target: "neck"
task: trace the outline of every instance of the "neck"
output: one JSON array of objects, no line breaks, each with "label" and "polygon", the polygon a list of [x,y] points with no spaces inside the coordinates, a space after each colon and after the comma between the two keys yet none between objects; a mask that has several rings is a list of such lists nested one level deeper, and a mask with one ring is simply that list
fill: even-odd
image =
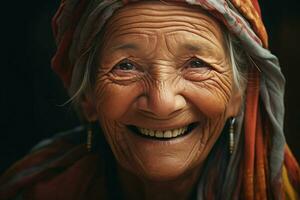
[{"label": "neck", "polygon": [[192,194],[198,181],[199,175],[200,170],[196,170],[175,180],[165,181],[153,181],[146,179],[142,179],[125,170],[120,167],[118,167],[119,178],[123,193],[124,199],[130,199],[161,200],[176,199],[183,200],[187,200],[192,198]]}]

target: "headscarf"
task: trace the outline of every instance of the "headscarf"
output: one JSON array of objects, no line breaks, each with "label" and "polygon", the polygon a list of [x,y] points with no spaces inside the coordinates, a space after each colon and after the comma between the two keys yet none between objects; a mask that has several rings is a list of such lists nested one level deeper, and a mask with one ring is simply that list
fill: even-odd
[{"label": "headscarf", "polygon": [[[231,157],[222,154],[222,150],[214,149],[213,156],[208,157],[204,177],[198,182],[198,199],[243,199],[247,200],[260,199],[300,199],[300,171],[297,163],[286,143],[283,130],[284,105],[283,100],[285,80],[281,72],[277,57],[268,50],[268,40],[266,31],[262,21],[260,9],[257,0],[173,0],[199,6],[221,21],[231,33],[239,39],[244,49],[251,58],[255,66],[249,68],[244,110],[238,118],[235,137],[237,144]],[[94,53],[97,39],[106,22],[116,10],[128,4],[139,0],[63,0],[53,20],[53,29],[58,48],[52,62],[53,69],[61,78],[67,88],[77,83],[71,82],[79,79],[73,75],[83,76],[84,70],[88,64],[90,56]],[[221,146],[226,144],[221,142]]]}]

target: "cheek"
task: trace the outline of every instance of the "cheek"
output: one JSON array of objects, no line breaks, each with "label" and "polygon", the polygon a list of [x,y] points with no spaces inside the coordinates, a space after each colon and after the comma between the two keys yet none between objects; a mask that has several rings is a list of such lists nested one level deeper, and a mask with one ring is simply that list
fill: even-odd
[{"label": "cheek", "polygon": [[96,82],[95,95],[96,108],[99,121],[104,134],[117,160],[125,166],[130,166],[130,163],[127,162],[130,161],[130,149],[127,143],[122,136],[126,134],[126,129],[123,125],[118,122],[120,118],[126,114],[135,100],[140,94],[141,87],[134,83],[129,85],[124,85],[116,84],[108,80],[105,80]]},{"label": "cheek", "polygon": [[206,116],[209,118],[218,118],[220,115],[225,113],[229,102],[232,91],[231,86],[231,82],[229,77],[227,77],[222,80],[218,78],[212,78],[208,80],[201,82],[190,82],[187,84],[187,88],[185,92],[185,96],[192,102],[192,104],[196,106],[198,110],[202,112]]},{"label": "cheek", "polygon": [[138,84],[133,84],[125,86],[112,83],[108,83],[104,82],[98,83],[96,85],[95,95],[96,107],[97,113],[102,116],[109,120],[116,120],[121,118],[128,110],[132,105],[137,97],[139,96],[141,88],[136,85]]}]

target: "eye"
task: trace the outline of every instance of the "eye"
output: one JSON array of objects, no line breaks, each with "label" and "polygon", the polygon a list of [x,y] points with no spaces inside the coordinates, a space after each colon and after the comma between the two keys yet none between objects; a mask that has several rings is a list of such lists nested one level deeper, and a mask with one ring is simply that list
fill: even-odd
[{"label": "eye", "polygon": [[139,80],[143,73],[142,73],[140,65],[139,65],[133,61],[126,58],[120,61],[116,64],[115,64],[113,68],[110,72],[109,74],[110,80],[112,80],[114,83],[123,85],[127,85]]},{"label": "eye", "polygon": [[127,60],[124,60],[118,63],[115,67],[115,69],[117,69],[125,71],[135,70],[136,68],[134,64],[130,61],[126,59]]},{"label": "eye", "polygon": [[187,64],[187,67],[194,68],[199,68],[208,67],[209,65],[205,62],[203,60],[196,58],[191,59]]}]

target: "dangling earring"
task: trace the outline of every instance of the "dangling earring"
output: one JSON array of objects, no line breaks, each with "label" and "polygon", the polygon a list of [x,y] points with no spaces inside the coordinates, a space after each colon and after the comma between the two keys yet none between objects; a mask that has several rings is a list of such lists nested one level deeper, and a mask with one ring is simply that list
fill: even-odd
[{"label": "dangling earring", "polygon": [[92,145],[93,133],[91,124],[88,124],[87,129],[87,138],[86,147],[89,153],[90,151],[91,153]]},{"label": "dangling earring", "polygon": [[234,149],[235,144],[234,133],[234,127],[236,119],[233,117],[230,119],[229,135],[229,148],[230,154],[232,154]]}]

